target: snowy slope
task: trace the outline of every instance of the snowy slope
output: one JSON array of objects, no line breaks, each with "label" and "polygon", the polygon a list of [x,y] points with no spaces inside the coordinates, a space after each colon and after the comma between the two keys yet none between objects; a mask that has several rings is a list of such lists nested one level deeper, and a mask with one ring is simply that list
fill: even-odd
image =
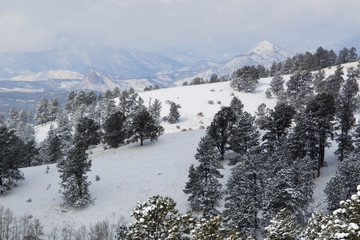
[{"label": "snowy slope", "polygon": [[196,77],[201,77],[205,79],[209,79],[211,75],[215,73],[219,76],[230,76],[236,70],[246,65],[262,65],[266,67],[270,67],[273,62],[278,62],[283,61],[287,59],[287,57],[291,57],[296,54],[290,51],[280,47],[268,41],[264,40],[251,49],[245,54],[239,55],[227,62],[207,69],[200,72],[195,75],[187,77],[175,83],[180,86],[185,80],[189,82]]},{"label": "snowy slope", "polygon": [[[264,93],[267,88],[271,78],[265,78],[260,81],[254,94],[246,93],[240,93],[231,89],[228,82],[163,89],[139,93],[146,103],[157,98],[162,102],[162,116],[166,116],[169,112],[169,105],[165,102],[172,101],[182,106],[179,110],[181,115],[180,122],[176,124],[161,123],[165,128],[165,135],[161,136],[158,141],[148,142],[142,147],[137,144],[132,144],[115,149],[104,150],[101,146],[90,151],[94,152],[89,156],[93,162],[92,170],[89,174],[89,178],[92,182],[90,192],[95,201],[95,205],[88,205],[85,209],[76,210],[63,207],[61,196],[59,192],[59,180],[55,165],[50,165],[50,172],[46,173],[46,166],[33,167],[22,169],[27,179],[15,188],[0,197],[0,205],[8,207],[17,215],[29,214],[41,219],[47,230],[54,226],[60,226],[66,223],[78,227],[95,223],[102,220],[107,219],[111,222],[116,222],[121,216],[127,221],[132,221],[129,213],[138,201],[145,201],[149,196],[157,194],[173,197],[177,204],[177,209],[183,212],[189,209],[186,196],[182,191],[187,180],[189,166],[196,163],[194,156],[200,138],[205,135],[205,130],[198,130],[201,125],[205,127],[209,125],[215,113],[223,106],[228,106],[233,94],[239,97],[245,106],[245,110],[253,114],[259,104],[265,102],[270,109],[276,105],[276,99],[266,99]],[[334,142],[333,147],[327,150],[326,159],[328,166],[323,168],[321,177],[316,179],[314,202],[310,208],[325,208],[325,196],[323,192],[327,182],[335,172],[337,163],[333,153],[336,147]],[[50,126],[49,124],[36,128],[37,142],[43,141]],[[344,64],[345,68],[358,65],[357,63]],[[326,69],[327,74],[332,74],[336,68]],[[179,132],[183,129],[194,129],[191,131]],[[95,181],[96,174],[100,177],[100,181]],[[203,113],[204,117],[198,116],[199,111]],[[223,171],[228,175],[229,167]],[[213,100],[214,104],[209,104],[209,100]],[[226,178],[221,181],[226,183]],[[286,80],[290,76],[285,76]]]},{"label": "snowy slope", "polygon": [[73,79],[77,79],[79,80],[83,78],[83,74],[81,74],[77,72],[65,70],[50,70],[52,71],[47,71],[30,74],[18,75],[20,76],[13,77],[9,80],[18,81],[45,81],[51,79],[66,79],[64,80]]},{"label": "snowy slope", "polygon": [[[206,131],[190,131],[185,133],[169,134],[161,137],[155,142],[148,142],[142,147],[137,144],[133,144],[117,149],[110,149],[103,152],[101,148],[93,150],[94,154],[90,155],[92,162],[92,170],[88,175],[92,183],[89,189],[92,197],[95,198],[95,205],[88,205],[85,209],[78,210],[63,208],[61,196],[59,192],[59,178],[55,165],[50,165],[50,171],[46,174],[46,166],[41,166],[22,169],[27,179],[19,185],[0,197],[0,206],[8,207],[17,215],[30,214],[38,218],[42,219],[47,229],[67,223],[73,226],[89,225],[107,219],[114,224],[122,215],[127,221],[131,220],[129,213],[136,205],[137,201],[145,201],[150,196],[158,194],[169,196],[175,199],[177,203],[177,208],[183,211],[188,210],[187,197],[182,191],[187,180],[188,169],[191,164],[195,163],[194,156],[198,142]],[[100,177],[100,181],[95,181],[96,174]],[[26,201],[31,198],[31,202]]]}]

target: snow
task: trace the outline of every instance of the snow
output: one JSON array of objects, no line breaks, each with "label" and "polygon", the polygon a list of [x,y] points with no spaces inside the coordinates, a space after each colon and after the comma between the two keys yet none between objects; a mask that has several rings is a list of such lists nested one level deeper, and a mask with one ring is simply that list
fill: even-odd
[{"label": "snow", "polygon": [[[224,106],[228,106],[233,96],[237,96],[244,105],[244,110],[254,114],[260,104],[265,102],[268,108],[273,108],[276,103],[276,98],[266,99],[265,92],[268,87],[271,78],[262,78],[259,83],[255,93],[243,93],[235,91],[230,87],[230,82],[224,82],[209,84],[161,89],[138,93],[144,100],[146,105],[158,98],[162,104],[161,117],[168,116],[170,107],[169,100],[179,104],[180,122],[175,124],[164,122],[160,123],[165,129],[165,135],[161,136],[158,141],[145,143],[142,147],[138,144],[131,144],[114,149],[105,150],[100,146],[91,150],[92,170],[88,176],[92,184],[89,189],[91,195],[95,200],[94,205],[89,205],[82,209],[65,208],[59,191],[59,175],[54,164],[49,166],[50,170],[46,174],[46,166],[41,166],[22,169],[26,179],[10,191],[0,196],[0,206],[8,207],[18,216],[28,214],[41,219],[47,230],[55,226],[61,226],[66,223],[79,228],[82,224],[87,226],[106,219],[113,223],[122,217],[128,222],[133,221],[129,213],[136,205],[138,201],[146,201],[150,196],[159,194],[173,198],[177,203],[176,207],[181,213],[189,210],[186,196],[183,192],[185,184],[188,179],[188,169],[191,164],[196,164],[194,157],[200,138],[205,135],[205,130],[197,130],[200,128],[209,126],[215,113]],[[326,150],[326,166],[321,169],[321,176],[315,179],[314,201],[310,207],[311,212],[317,209],[326,209],[326,197],[323,191],[327,183],[336,171],[337,161],[333,153],[336,148],[336,143],[333,143],[331,148]],[[44,140],[50,127],[51,123],[35,128],[37,144]],[[230,168],[226,164],[222,173],[228,175]],[[326,69],[326,74],[332,74],[336,68]],[[345,68],[356,66],[357,63],[346,64]],[[221,180],[224,185],[228,176]],[[289,80],[289,76],[284,76],[285,80]],[[99,181],[95,180],[97,176],[101,177]],[[201,111],[204,116],[198,116]],[[208,103],[213,100],[213,104]]]},{"label": "snow", "polygon": [[[160,123],[165,129],[165,133],[171,133],[178,132],[183,129],[198,129],[202,126],[206,127],[210,125],[214,115],[224,106],[229,106],[233,96],[237,96],[241,100],[244,105],[244,110],[254,115],[258,106],[262,103],[266,103],[267,107],[272,108],[276,105],[276,98],[266,99],[265,92],[271,79],[272,78],[264,78],[259,81],[258,86],[254,94],[239,92],[230,87],[230,82],[224,82],[208,84],[169,88],[165,89],[161,89],[139,93],[139,95],[145,102],[145,106],[148,106],[149,102],[159,99],[162,104],[161,116],[163,117],[169,114],[170,105],[169,102],[175,102],[176,104],[180,104],[181,108],[178,109],[181,116],[180,118],[180,122],[176,124],[171,124],[164,122]],[[203,113],[203,117],[198,115],[199,113]],[[213,100],[213,105],[208,102]]]},{"label": "snow", "polygon": [[[145,143],[142,147],[138,144],[132,144],[116,149],[111,149],[104,151],[95,148],[89,157],[92,161],[92,171],[87,175],[92,184],[89,188],[91,196],[95,199],[94,205],[89,205],[79,210],[62,207],[63,202],[59,190],[59,175],[54,164],[50,165],[49,173],[46,173],[46,166],[41,166],[21,169],[26,177],[25,181],[19,183],[17,187],[6,193],[0,199],[0,205],[10,208],[17,216],[28,214],[41,219],[48,231],[54,226],[60,226],[66,223],[78,227],[82,225],[88,226],[102,220],[107,219],[114,224],[122,216],[127,222],[132,220],[129,213],[136,205],[138,201],[145,201],[151,196],[159,194],[173,198],[177,203],[177,209],[183,212],[189,209],[187,202],[187,197],[182,190],[187,180],[188,170],[191,164],[195,163],[194,155],[200,138],[206,133],[203,129],[175,134],[170,134],[160,137],[158,141]],[[95,181],[96,175],[100,177],[99,181]],[[31,198],[31,202],[26,201]]]},{"label": "snow", "polygon": [[45,81],[51,79],[82,79],[83,75],[77,72],[66,70],[52,70],[48,71],[42,72],[28,74],[16,76],[17,77],[12,77],[11,80],[16,81]]}]

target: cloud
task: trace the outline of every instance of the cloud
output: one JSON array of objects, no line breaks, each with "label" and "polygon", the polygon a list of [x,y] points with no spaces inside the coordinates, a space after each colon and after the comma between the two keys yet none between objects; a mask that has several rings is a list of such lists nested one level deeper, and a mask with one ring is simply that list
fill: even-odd
[{"label": "cloud", "polygon": [[137,48],[145,50],[164,49],[176,46],[191,46],[209,51],[235,45],[249,47],[264,39],[268,39],[280,45],[291,49],[298,48],[307,49],[330,41],[338,41],[348,38],[353,37],[360,23],[360,16],[357,12],[360,7],[360,0],[350,0],[338,1],[334,0],[302,1],[275,0],[271,1],[265,0],[123,0],[64,0],[60,1],[52,0],[25,0],[9,1],[3,0],[0,9],[0,51],[29,50],[37,50],[43,48],[48,48],[56,44],[58,36],[74,36],[78,39],[97,41],[114,47]]}]

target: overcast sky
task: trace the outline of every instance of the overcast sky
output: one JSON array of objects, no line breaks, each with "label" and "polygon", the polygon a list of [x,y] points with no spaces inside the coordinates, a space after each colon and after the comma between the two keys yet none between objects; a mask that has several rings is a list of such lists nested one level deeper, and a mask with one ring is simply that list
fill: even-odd
[{"label": "overcast sky", "polygon": [[241,51],[250,48],[260,41],[265,39],[290,50],[296,51],[312,49],[320,45],[324,46],[351,38],[360,37],[360,0],[354,0],[178,0],[0,0],[0,51],[30,51],[51,48],[60,40],[65,38],[102,43],[112,47],[139,49],[149,51],[163,51],[171,48],[176,49],[180,48],[189,50],[208,51],[223,49],[234,49]]}]

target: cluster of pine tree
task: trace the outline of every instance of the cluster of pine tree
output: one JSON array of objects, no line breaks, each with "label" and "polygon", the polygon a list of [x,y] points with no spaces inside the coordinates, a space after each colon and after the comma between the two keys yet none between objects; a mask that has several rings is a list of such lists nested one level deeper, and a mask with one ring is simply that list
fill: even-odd
[{"label": "cluster of pine tree", "polygon": [[[107,90],[103,96],[92,91],[88,92],[82,91],[76,92],[69,92],[64,109],[56,98],[49,100],[43,97],[38,104],[34,119],[38,125],[52,122],[45,140],[36,146],[34,126],[31,122],[31,117],[22,109],[19,114],[14,108],[10,110],[8,118],[1,115],[0,120],[1,129],[0,156],[0,193],[8,190],[17,181],[25,179],[18,168],[46,164],[56,163],[60,173],[62,192],[66,204],[75,207],[80,207],[92,201],[87,187],[91,184],[87,179],[86,173],[91,169],[91,161],[87,158],[86,150],[91,146],[99,144],[101,141],[111,147],[117,147],[121,144],[139,141],[142,146],[145,140],[156,140],[165,130],[159,125],[161,104],[157,99],[147,107],[143,106],[144,102],[132,88],[120,92],[117,87],[113,91]],[[176,107],[170,111],[171,118],[175,123],[180,116]],[[117,97],[119,104],[114,104]]]},{"label": "cluster of pine tree", "polygon": [[219,78],[217,74],[212,74],[208,80],[204,80],[204,78],[200,77],[195,77],[189,84],[187,81],[183,82],[183,86],[194,85],[198,85],[210,83],[223,82],[228,81],[226,77],[224,76],[220,77]]},{"label": "cluster of pine tree", "polygon": [[[313,178],[320,176],[321,169],[325,164],[325,149],[330,146],[330,140],[335,139],[339,146],[335,154],[339,157],[340,165],[338,174],[332,179],[327,187],[329,210],[333,210],[339,207],[339,200],[348,198],[354,193],[356,185],[360,184],[359,144],[360,126],[355,124],[354,112],[359,108],[358,87],[357,82],[360,78],[360,67],[347,69],[347,75],[345,79],[342,66],[337,66],[335,73],[326,77],[322,70],[313,74],[308,70],[297,70],[292,73],[287,84],[279,73],[274,76],[270,85],[270,91],[277,96],[278,102],[274,109],[267,109],[265,104],[260,104],[255,118],[243,110],[243,105],[240,100],[234,97],[229,107],[224,107],[217,113],[200,142],[195,157],[198,161],[198,165],[192,165],[189,170],[189,180],[186,184],[184,192],[189,195],[189,203],[193,211],[200,212],[207,218],[211,216],[222,216],[224,226],[239,231],[242,237],[261,235],[271,219],[283,216],[291,216],[301,229],[305,225],[309,216],[308,207],[312,200],[313,188]],[[225,163],[233,167],[230,176],[224,190],[218,180],[223,177],[221,170]],[[219,212],[219,203],[221,199],[225,200],[223,211]],[[262,130],[262,139],[257,128]]]}]

